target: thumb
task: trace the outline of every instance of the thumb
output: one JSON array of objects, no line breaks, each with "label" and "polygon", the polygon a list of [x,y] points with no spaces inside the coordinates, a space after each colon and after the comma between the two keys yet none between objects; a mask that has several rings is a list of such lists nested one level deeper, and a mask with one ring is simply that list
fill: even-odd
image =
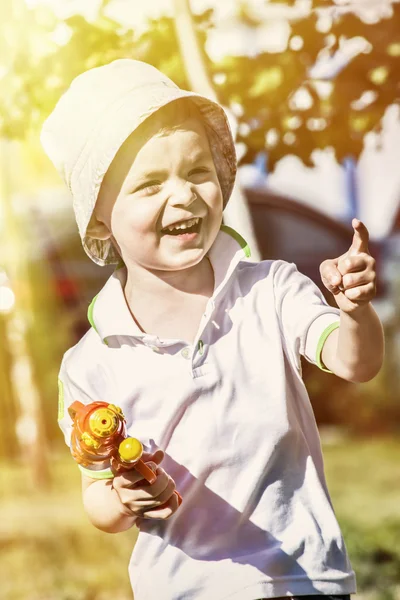
[{"label": "thumb", "polygon": [[158,465],[161,464],[161,463],[164,458],[165,454],[161,449],[157,449],[154,453],[148,453],[144,452],[141,458],[143,460],[142,461],[146,462],[151,461]]},{"label": "thumb", "polygon": [[354,232],[351,246],[349,250],[349,255],[353,255],[361,253],[369,253],[368,243],[369,241],[369,233],[367,228],[362,222],[357,219],[353,219],[352,224]]}]

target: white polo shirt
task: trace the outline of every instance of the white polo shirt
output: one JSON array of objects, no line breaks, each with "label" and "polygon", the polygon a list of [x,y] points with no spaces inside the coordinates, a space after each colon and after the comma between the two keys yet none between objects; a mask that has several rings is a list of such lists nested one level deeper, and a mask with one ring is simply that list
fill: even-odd
[{"label": "white polo shirt", "polygon": [[184,501],[176,513],[166,521],[139,520],[140,533],[128,567],[136,600],[252,600],[294,595],[356,593],[356,581],[325,482],[320,440],[313,412],[301,375],[300,355],[323,368],[320,357],[324,340],[339,322],[339,310],[328,305],[316,285],[286,261],[248,262],[249,250],[238,234],[224,225],[208,254],[215,274],[215,290],[202,317],[194,344],[178,339],[163,339],[141,332],[130,314],[123,292],[125,267],[115,270],[88,311],[93,326],[77,345],[65,352],[60,372],[60,425],[69,446],[71,423],[66,407],[75,399],[87,403],[98,399],[119,405],[125,414],[129,435],[138,437],[151,452],[160,447],[166,453],[162,466],[172,476]]}]

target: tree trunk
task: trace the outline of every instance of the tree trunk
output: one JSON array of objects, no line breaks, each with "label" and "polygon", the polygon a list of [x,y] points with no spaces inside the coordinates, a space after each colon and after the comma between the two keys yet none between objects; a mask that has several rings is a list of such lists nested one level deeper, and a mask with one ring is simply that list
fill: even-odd
[{"label": "tree trunk", "polygon": [[[217,95],[211,83],[207,74],[194,27],[188,0],[173,0],[174,10],[174,22],[181,54],[185,67],[187,78],[193,91],[209,98],[214,101],[218,101]],[[260,261],[260,254],[246,198],[237,180],[230,199],[224,213],[224,222],[238,231],[246,240],[250,247],[253,261]],[[225,108],[235,136],[236,130],[236,119],[229,109]]]},{"label": "tree trunk", "polygon": [[13,390],[13,395],[17,402],[16,410],[17,416],[16,423],[4,424],[15,427],[17,437],[19,444],[19,457],[28,465],[33,487],[46,487],[50,481],[40,394],[35,377],[32,358],[29,352],[27,334],[32,316],[28,278],[26,272],[25,245],[18,221],[12,206],[11,164],[14,172],[20,173],[16,143],[1,139],[0,144],[0,172],[3,221],[2,249],[3,263],[10,280],[16,298],[14,307],[6,317],[5,328],[5,340],[10,356],[10,378]]}]

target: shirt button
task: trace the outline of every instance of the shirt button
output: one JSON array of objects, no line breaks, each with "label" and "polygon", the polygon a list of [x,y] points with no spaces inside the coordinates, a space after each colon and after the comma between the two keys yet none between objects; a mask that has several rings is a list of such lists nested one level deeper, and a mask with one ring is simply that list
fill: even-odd
[{"label": "shirt button", "polygon": [[186,347],[181,350],[181,354],[185,359],[189,359],[191,354],[190,348],[188,347]]}]

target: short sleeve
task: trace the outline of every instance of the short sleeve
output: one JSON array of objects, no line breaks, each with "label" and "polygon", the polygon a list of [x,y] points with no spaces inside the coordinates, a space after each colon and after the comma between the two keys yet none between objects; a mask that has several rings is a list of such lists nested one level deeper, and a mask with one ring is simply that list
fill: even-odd
[{"label": "short sleeve", "polygon": [[[59,395],[58,402],[58,424],[64,436],[65,443],[70,447],[73,422],[68,410],[72,403],[77,399],[84,404],[88,404],[96,400],[95,396],[91,394],[87,386],[83,385],[84,381],[84,373],[80,376],[80,372],[72,369],[67,366],[66,353],[62,361],[58,377],[58,391]],[[109,468],[105,469],[88,468],[78,464],[78,466],[82,473],[92,478],[96,479],[113,478],[112,472]],[[75,371],[74,376],[71,373]]]},{"label": "short sleeve", "polygon": [[330,372],[322,363],[321,356],[323,345],[329,334],[339,326],[340,316],[340,310],[330,306],[317,286],[310,278],[299,272],[295,264],[280,261],[275,273],[274,284],[276,308],[286,345],[299,370],[300,368],[300,355],[304,356],[309,362],[316,365],[324,371]]},{"label": "short sleeve", "polygon": [[70,448],[72,428],[72,420],[69,414],[68,410],[71,404],[76,400],[78,400],[85,404],[95,401],[88,394],[78,381],[74,381],[70,376],[69,371],[66,366],[65,355],[60,366],[58,378],[58,389],[59,393],[58,406],[58,424],[64,436],[65,442]]}]

